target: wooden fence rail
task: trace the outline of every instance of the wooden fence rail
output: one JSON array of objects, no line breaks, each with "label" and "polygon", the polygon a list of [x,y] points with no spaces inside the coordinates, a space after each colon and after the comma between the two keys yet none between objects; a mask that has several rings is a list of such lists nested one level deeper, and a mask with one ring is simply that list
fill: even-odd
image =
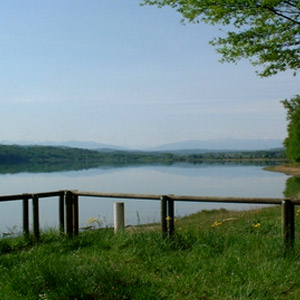
[{"label": "wooden fence rail", "polygon": [[58,208],[59,230],[71,237],[79,234],[79,196],[89,197],[123,199],[142,200],[156,200],[161,202],[161,229],[163,237],[170,237],[175,233],[174,218],[174,202],[202,202],[233,203],[256,204],[270,204],[282,206],[282,228],[283,242],[285,247],[289,247],[293,246],[295,237],[295,205],[300,205],[300,200],[295,200],[279,198],[252,198],[230,197],[197,196],[177,195],[138,194],[126,193],[106,193],[83,191],[68,190],[64,191],[58,191],[42,193],[10,195],[0,196],[0,202],[22,200],[23,204],[23,231],[24,235],[29,235],[29,201],[32,201],[33,234],[38,239],[40,235],[39,204],[39,198],[58,197]]}]

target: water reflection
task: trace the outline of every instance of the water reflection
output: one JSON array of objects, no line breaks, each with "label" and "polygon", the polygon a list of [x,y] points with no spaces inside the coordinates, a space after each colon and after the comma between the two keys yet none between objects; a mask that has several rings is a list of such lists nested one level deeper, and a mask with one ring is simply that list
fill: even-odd
[{"label": "water reflection", "polygon": [[[96,168],[87,170],[43,173],[0,174],[1,194],[33,193],[59,190],[63,189],[105,192],[155,194],[167,194],[213,196],[254,197],[282,197],[287,176],[283,174],[263,171],[262,166],[250,165],[215,165],[203,164],[199,165],[183,164],[178,164],[167,166],[139,166],[108,168]],[[113,219],[113,199],[103,199],[80,197],[80,226],[87,226],[87,220],[93,217],[97,217],[104,221],[105,225],[111,226]],[[125,200],[126,224],[133,224],[159,221],[160,213],[160,203],[156,201],[139,201]],[[8,203],[1,203],[0,218],[0,232],[7,231],[6,227],[11,228],[16,225],[21,228],[22,203],[18,201]],[[224,207],[230,209],[240,209],[249,208],[249,205],[191,203],[176,203],[175,208],[176,215],[184,216],[205,209],[210,209]],[[41,215],[41,226],[46,227],[58,227],[58,199],[52,199],[41,199],[40,203]]]}]

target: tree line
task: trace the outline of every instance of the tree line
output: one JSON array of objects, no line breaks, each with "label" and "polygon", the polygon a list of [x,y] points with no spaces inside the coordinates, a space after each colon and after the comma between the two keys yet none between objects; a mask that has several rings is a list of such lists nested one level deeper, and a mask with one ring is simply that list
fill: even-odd
[{"label": "tree line", "polygon": [[0,173],[37,172],[46,172],[68,170],[77,170],[103,166],[125,166],[132,165],[161,164],[186,163],[197,164],[205,162],[252,162],[259,161],[259,163],[265,162],[286,160],[284,149],[260,151],[239,151],[217,152],[184,155],[182,154],[159,152],[125,151],[118,151],[114,150],[108,151],[98,151],[85,149],[64,147],[42,146],[28,146],[6,145],[0,145]]}]

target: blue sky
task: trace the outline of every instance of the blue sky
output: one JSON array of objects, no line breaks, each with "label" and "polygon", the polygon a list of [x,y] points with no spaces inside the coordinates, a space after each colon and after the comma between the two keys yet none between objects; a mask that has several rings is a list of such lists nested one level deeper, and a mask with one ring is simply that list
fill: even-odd
[{"label": "blue sky", "polygon": [[256,76],[254,69],[246,60],[236,64],[222,64],[217,61],[221,58],[207,41],[223,33],[217,28],[202,24],[180,24],[181,16],[170,8],[140,7],[138,0],[55,0],[47,1],[1,0],[0,5],[0,141],[7,140],[13,141],[28,140],[38,143],[45,140],[58,141],[74,140],[89,141],[133,147],[150,146],[192,139],[203,140],[225,138],[266,138],[283,139],[286,135],[285,111],[279,101],[299,93],[299,80],[289,72],[280,74],[271,78],[262,79]]}]

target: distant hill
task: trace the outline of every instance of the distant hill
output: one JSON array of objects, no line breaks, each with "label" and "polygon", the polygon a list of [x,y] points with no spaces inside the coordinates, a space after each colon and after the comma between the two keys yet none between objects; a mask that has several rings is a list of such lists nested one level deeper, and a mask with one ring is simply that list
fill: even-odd
[{"label": "distant hill", "polygon": [[57,146],[63,146],[79,148],[84,149],[91,149],[95,150],[100,149],[122,150],[128,150],[124,147],[113,145],[100,143],[89,141],[81,141],[71,140],[69,141],[57,143],[56,147]]},{"label": "distant hill", "polygon": [[216,151],[209,153],[197,153],[198,149],[193,153],[176,153],[176,150],[145,152],[147,151],[133,151],[107,150],[103,151],[62,146],[57,147],[53,146],[35,146],[25,145],[21,146],[15,145],[0,145],[0,174],[24,172],[47,172],[67,170],[76,170],[109,166],[120,166],[156,164],[170,165],[176,163],[189,163],[193,164],[210,163],[224,163],[228,162],[241,163],[255,163],[259,162],[259,165],[272,163],[272,161],[286,161],[286,157],[284,151],[280,150],[268,151],[264,150],[258,151]]},{"label": "distant hill", "polygon": [[98,150],[102,149],[103,150],[107,149],[114,150],[120,150],[122,151],[129,150],[124,147],[107,144],[99,143],[91,141],[80,141],[72,140],[61,142],[45,141],[36,143],[32,141],[22,141],[14,142],[8,141],[4,140],[6,141],[1,141],[0,144],[9,145],[13,145],[15,144],[25,146],[32,145],[47,146],[64,147],[68,147],[84,149]]},{"label": "distant hill", "polygon": [[203,141],[197,140],[189,140],[170,144],[166,144],[147,149],[147,150],[152,151],[163,151],[198,150],[202,150],[198,152],[222,151],[226,150],[227,151],[234,150],[232,151],[241,150],[267,150],[275,148],[282,148],[282,140],[276,139],[237,139],[228,138],[224,139],[215,139]]}]

